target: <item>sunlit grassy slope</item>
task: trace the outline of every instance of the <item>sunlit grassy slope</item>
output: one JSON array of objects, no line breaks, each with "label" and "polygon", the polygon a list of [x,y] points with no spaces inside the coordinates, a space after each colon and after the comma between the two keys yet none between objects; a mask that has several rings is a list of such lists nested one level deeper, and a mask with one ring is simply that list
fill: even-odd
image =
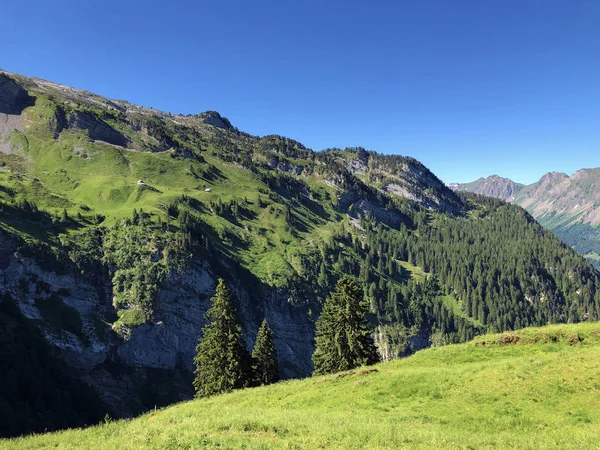
[{"label": "sunlit grassy slope", "polygon": [[[201,162],[191,159],[173,158],[171,152],[142,152],[91,141],[83,133],[64,131],[57,140],[29,129],[29,140],[24,140],[23,158],[9,159],[15,155],[0,154],[0,200],[33,200],[39,208],[58,215],[64,210],[73,219],[79,215],[87,220],[99,213],[105,218],[103,225],[110,226],[131,215],[134,209],[141,210],[167,221],[166,207],[184,195],[194,200],[195,212],[202,222],[217,235],[223,247],[232,247],[231,241],[239,242],[235,257],[262,280],[274,285],[281,285],[283,278],[292,271],[288,259],[296,253],[301,253],[306,244],[298,245],[299,241],[310,241],[330,235],[332,226],[341,218],[326,201],[321,217],[307,207],[297,209],[297,219],[307,224],[295,237],[286,229],[282,208],[268,199],[269,187],[249,171],[221,160],[212,145],[206,143]],[[17,217],[9,217],[0,219],[0,227],[20,235],[26,240],[39,239],[52,243],[58,238]],[[248,215],[239,218],[237,225],[213,213],[210,206],[214,202],[228,203],[233,200],[243,201]],[[330,187],[318,180],[308,180],[316,192],[326,193]],[[30,115],[42,115],[41,107],[35,106],[25,112]],[[15,132],[13,138],[25,138],[22,134]],[[287,253],[284,259],[283,245]]]},{"label": "sunlit grassy slope", "polygon": [[75,430],[0,442],[2,448],[307,448],[530,448],[597,449],[600,441],[600,324],[578,324],[529,329],[502,335],[483,336],[470,343],[425,350],[408,358],[350,372],[241,391],[208,399],[186,402],[130,420],[112,422],[84,430]]}]

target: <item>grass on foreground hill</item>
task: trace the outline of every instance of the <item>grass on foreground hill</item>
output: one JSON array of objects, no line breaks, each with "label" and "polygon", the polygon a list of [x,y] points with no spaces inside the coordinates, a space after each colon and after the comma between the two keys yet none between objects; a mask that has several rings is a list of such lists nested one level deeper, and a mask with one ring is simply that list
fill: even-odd
[{"label": "grass on foreground hill", "polygon": [[529,328],[516,332],[483,336],[469,343],[425,350],[408,358],[339,374],[277,384],[179,404],[129,420],[114,421],[83,430],[74,430],[10,440],[0,441],[0,448],[217,448],[515,448],[597,448],[600,437],[600,323]]}]

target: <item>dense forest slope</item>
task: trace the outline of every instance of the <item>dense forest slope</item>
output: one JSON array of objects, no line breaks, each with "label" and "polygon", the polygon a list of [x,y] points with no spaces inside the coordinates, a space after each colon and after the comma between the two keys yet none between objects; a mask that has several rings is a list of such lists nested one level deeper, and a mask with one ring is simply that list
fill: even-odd
[{"label": "dense forest slope", "polygon": [[449,185],[453,190],[472,192],[502,199],[524,207],[546,228],[554,232],[561,240],[587,258],[598,267],[600,266],[600,169],[581,169],[570,177],[563,173],[552,172],[545,175],[537,182],[527,186],[516,183],[509,179],[493,176],[470,183]]},{"label": "dense forest slope", "polygon": [[381,358],[392,359],[434,344],[461,342],[487,330],[503,330],[556,322],[596,320],[599,312],[600,280],[592,266],[539,225],[520,207],[472,194],[455,194],[422,164],[409,157],[382,155],[359,148],[332,149],[316,152],[291,139],[275,135],[259,137],[243,133],[214,111],[188,116],[172,115],[40,80],[0,72],[0,294],[17,305],[19,313],[36,327],[66,364],[71,375],[90,384],[113,415],[129,415],[191,396],[192,357],[218,277],[224,278],[232,290],[248,347],[266,316],[275,336],[282,377],[298,377],[310,375],[315,323],[323,301],[341,274],[354,275],[363,285]]},{"label": "dense forest slope", "polygon": [[0,448],[15,449],[60,448],[129,448],[152,449],[177,448],[333,448],[356,449],[374,448],[447,449],[482,448],[507,449],[580,449],[597,447],[600,411],[598,376],[600,369],[600,329],[596,323],[545,327],[476,338],[474,342],[425,350],[408,358],[339,374],[277,384],[179,404],[130,420],[109,422],[86,430],[74,430],[0,442]]}]

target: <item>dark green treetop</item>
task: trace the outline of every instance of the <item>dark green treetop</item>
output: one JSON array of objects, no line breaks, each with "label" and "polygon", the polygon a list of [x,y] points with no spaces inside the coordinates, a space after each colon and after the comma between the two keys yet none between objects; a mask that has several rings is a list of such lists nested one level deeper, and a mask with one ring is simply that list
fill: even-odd
[{"label": "dark green treetop", "polygon": [[375,364],[379,359],[366,318],[368,312],[366,304],[362,300],[362,291],[354,280],[348,277],[343,277],[337,284],[336,290],[328,297],[316,325],[316,348],[313,355],[314,375],[319,375],[348,370],[364,365]]},{"label": "dark green treetop", "polygon": [[241,335],[241,328],[236,317],[236,312],[231,303],[231,292],[222,279],[219,279],[215,295],[212,298],[212,306],[205,315],[209,322],[203,329],[203,335],[197,346],[197,354],[194,359],[196,376],[193,383],[197,397],[205,397],[246,387],[250,380],[250,358]]},{"label": "dark green treetop", "polygon": [[267,385],[279,381],[279,372],[276,352],[272,333],[266,319],[264,319],[259,329],[257,336],[255,345],[252,353],[253,365],[253,372],[257,384],[262,385]]}]

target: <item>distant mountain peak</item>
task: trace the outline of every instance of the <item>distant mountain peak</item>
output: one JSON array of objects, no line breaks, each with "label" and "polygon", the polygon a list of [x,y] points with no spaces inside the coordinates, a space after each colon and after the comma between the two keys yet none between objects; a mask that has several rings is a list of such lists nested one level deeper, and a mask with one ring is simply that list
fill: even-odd
[{"label": "distant mountain peak", "polygon": [[456,191],[464,191],[473,192],[482,195],[499,198],[506,201],[513,201],[519,193],[525,186],[521,184],[495,174],[484,178],[482,177],[470,183],[454,183],[449,185],[450,188]]},{"label": "distant mountain peak", "polygon": [[542,176],[538,182],[539,183],[554,183],[563,181],[565,179],[569,178],[569,177],[566,173],[553,171],[546,174]]}]

